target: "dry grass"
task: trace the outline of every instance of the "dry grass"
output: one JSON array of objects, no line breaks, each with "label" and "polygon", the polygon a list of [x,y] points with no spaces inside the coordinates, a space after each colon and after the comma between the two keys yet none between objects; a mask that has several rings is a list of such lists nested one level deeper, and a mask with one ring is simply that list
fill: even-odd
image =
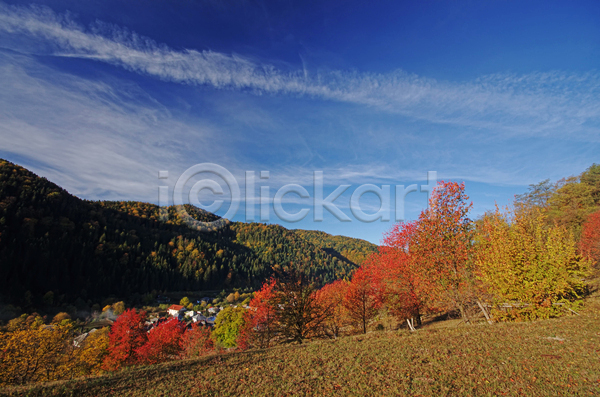
[{"label": "dry grass", "polygon": [[378,396],[410,395],[437,396],[451,395],[478,396],[514,395],[543,396],[600,395],[600,304],[595,297],[580,315],[527,323],[515,323],[425,328],[414,333],[385,331],[327,341],[317,341],[297,346],[278,347],[264,350],[235,353],[133,369],[101,377],[22,388],[3,389],[0,394],[11,395],[134,396],[289,396],[293,395]]}]

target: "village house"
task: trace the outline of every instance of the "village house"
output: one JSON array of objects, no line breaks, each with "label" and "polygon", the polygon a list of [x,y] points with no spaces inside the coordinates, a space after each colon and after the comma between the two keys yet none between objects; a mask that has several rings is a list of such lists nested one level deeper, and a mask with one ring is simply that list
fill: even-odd
[{"label": "village house", "polygon": [[210,314],[215,314],[219,312],[221,310],[217,307],[211,307],[207,309]]},{"label": "village house", "polygon": [[185,309],[183,306],[179,305],[171,305],[167,310],[168,314],[174,317],[179,317],[179,316]]},{"label": "village house", "polygon": [[201,314],[199,313],[191,317],[192,321],[195,323],[206,323],[207,318]]}]

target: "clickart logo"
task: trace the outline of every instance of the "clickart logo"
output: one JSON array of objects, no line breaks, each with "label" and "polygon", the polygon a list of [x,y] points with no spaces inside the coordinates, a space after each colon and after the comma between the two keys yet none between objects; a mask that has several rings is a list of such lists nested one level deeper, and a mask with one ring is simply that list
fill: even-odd
[{"label": "clickart logo", "polygon": [[[256,196],[257,176],[255,171],[245,171],[245,189],[243,198],[238,181],[230,171],[219,165],[212,163],[201,163],[190,167],[179,176],[173,188],[172,203],[182,220],[190,226],[203,231],[221,227],[236,215],[243,199],[245,206],[245,219],[249,222],[257,221],[256,204],[260,204],[259,219],[263,222],[270,221],[271,211],[283,222],[298,222],[307,217],[312,209],[314,222],[323,222],[325,210],[342,222],[350,222],[354,220],[340,209],[335,201],[351,188],[351,184],[338,185],[325,197],[323,171],[313,171],[312,196],[304,186],[295,183],[283,185],[271,197],[271,188],[267,183],[270,176],[270,171],[259,171],[259,197]],[[427,171],[427,184],[420,185],[420,190],[416,184],[408,185],[394,185],[395,200],[392,205],[391,196],[392,185],[363,184],[353,189],[349,203],[349,208],[355,220],[360,222],[389,221],[392,207],[394,208],[396,221],[404,220],[404,205],[407,194],[418,191],[425,192],[430,196],[437,182],[437,171]],[[188,214],[185,204],[189,204],[212,213],[220,211],[227,191],[229,206],[223,217],[210,221],[199,221]],[[286,195],[295,194],[305,201],[311,201],[311,205],[305,205],[294,212],[288,212],[283,205]],[[372,193],[378,197],[379,205],[376,211],[370,210],[368,214],[361,208],[360,199],[365,193]],[[159,204],[161,208],[161,219],[168,219],[169,186],[159,186]],[[220,197],[207,206],[200,202],[199,196],[208,192]],[[169,171],[159,171],[159,179],[169,179]],[[201,175],[204,179],[197,180]]]}]

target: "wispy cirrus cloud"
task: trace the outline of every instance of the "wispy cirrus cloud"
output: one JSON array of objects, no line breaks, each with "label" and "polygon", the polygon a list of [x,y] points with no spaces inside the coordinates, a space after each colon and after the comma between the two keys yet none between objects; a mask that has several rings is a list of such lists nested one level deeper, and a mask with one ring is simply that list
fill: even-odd
[{"label": "wispy cirrus cloud", "polygon": [[445,82],[409,74],[400,70],[384,74],[341,71],[309,72],[304,68],[286,70],[243,56],[212,51],[176,50],[123,28],[98,22],[88,27],[81,26],[68,15],[59,15],[47,8],[8,6],[0,3],[0,31],[15,37],[26,37],[45,44],[53,56],[91,59],[118,66],[134,72],[177,83],[200,86],[205,85],[219,89],[244,90],[260,94],[305,96],[366,106],[430,122],[452,124],[489,130],[491,134],[528,135],[550,135],[558,133],[575,136],[579,139],[597,141],[600,117],[600,75],[596,72],[573,74],[558,72],[535,73],[526,75],[497,74],[466,82]]},{"label": "wispy cirrus cloud", "polygon": [[91,199],[133,199],[156,202],[157,171],[165,169],[180,173],[186,166],[186,159],[202,159],[235,163],[228,157],[227,148],[209,145],[219,133],[218,129],[200,121],[177,120],[168,109],[135,85],[122,81],[110,83],[80,78],[40,65],[29,57],[0,51],[0,74],[3,83],[0,92],[0,117],[1,157],[18,157],[20,164],[64,187],[76,195]]}]

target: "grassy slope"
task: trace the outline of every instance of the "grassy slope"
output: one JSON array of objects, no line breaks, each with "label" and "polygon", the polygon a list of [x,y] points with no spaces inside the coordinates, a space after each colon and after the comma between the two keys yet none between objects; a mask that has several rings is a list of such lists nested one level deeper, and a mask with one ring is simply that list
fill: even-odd
[{"label": "grassy slope", "polygon": [[277,347],[264,350],[228,354],[135,369],[91,379],[56,383],[44,386],[3,390],[8,395],[163,396],[318,395],[359,396],[382,395],[600,395],[600,302],[597,298],[589,303],[582,315],[528,323],[510,323],[426,329],[413,333],[405,331],[373,333],[330,341],[317,341],[298,346]]}]

